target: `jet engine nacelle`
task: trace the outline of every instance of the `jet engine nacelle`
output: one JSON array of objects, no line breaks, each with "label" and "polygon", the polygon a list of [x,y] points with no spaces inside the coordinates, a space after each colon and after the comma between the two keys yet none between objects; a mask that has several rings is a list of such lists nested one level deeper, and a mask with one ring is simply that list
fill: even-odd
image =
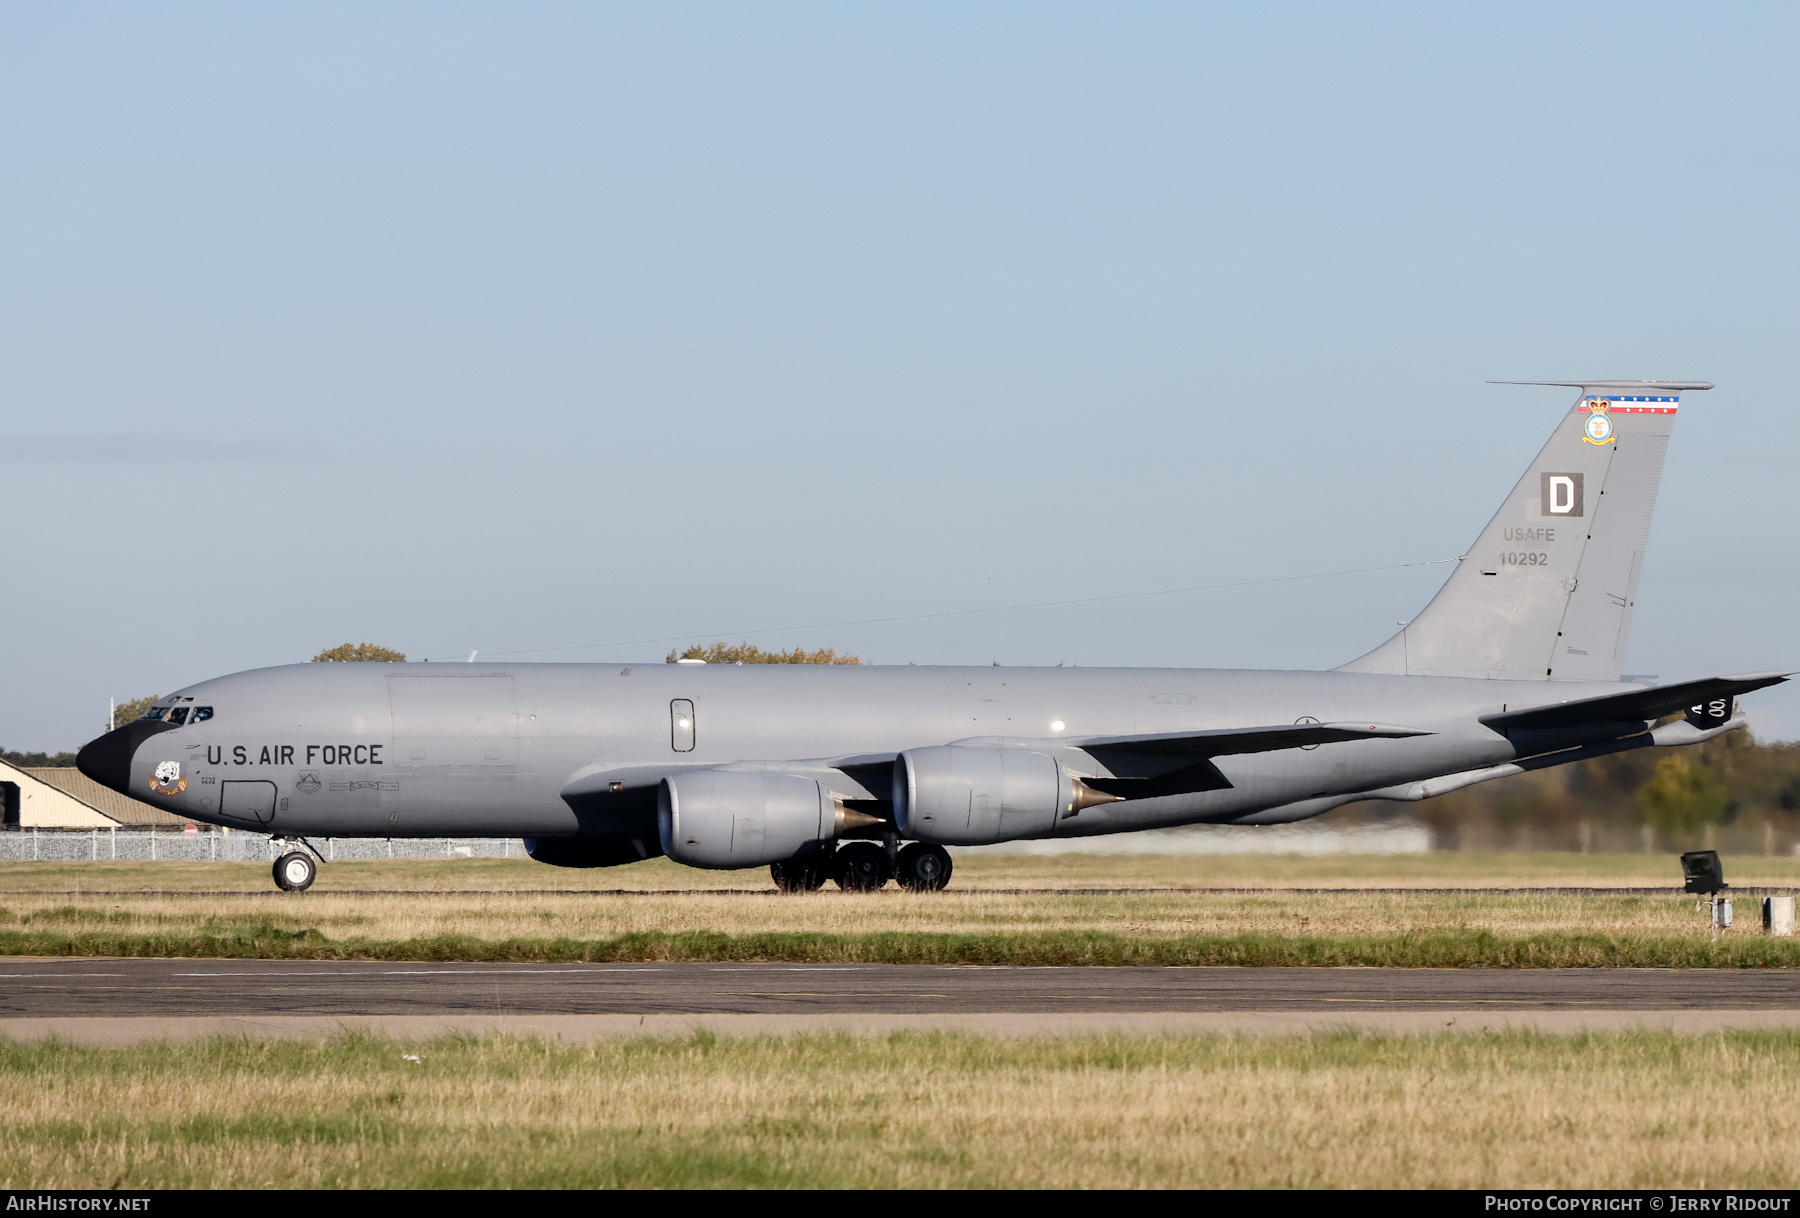
[{"label": "jet engine nacelle", "polygon": [[1022,750],[949,745],[911,749],[900,754],[896,762],[894,797],[896,825],[902,837],[940,844],[974,845],[1051,834],[1059,817],[1088,804],[1087,796],[1107,798],[1089,790],[1056,759],[1048,755]]},{"label": "jet engine nacelle", "polygon": [[658,794],[658,824],[662,850],[674,860],[695,867],[718,869],[744,868],[790,859],[809,848],[834,839],[837,833],[838,807],[834,798],[816,780],[792,774],[714,769],[689,771],[664,779]]}]

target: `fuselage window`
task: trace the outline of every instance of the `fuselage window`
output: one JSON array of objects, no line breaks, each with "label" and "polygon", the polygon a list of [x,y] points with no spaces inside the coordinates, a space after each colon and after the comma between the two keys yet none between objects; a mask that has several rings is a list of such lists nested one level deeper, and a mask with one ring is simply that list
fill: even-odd
[{"label": "fuselage window", "polygon": [[671,702],[672,747],[674,751],[682,752],[693,751],[696,737],[694,707],[691,700],[683,699],[676,699]]},{"label": "fuselage window", "polygon": [[214,712],[213,708],[209,706],[200,706],[194,708],[189,725],[194,725],[213,718]]},{"label": "fuselage window", "polygon": [[188,717],[190,708],[184,706],[170,709],[167,722],[177,725],[181,725],[185,723]]}]

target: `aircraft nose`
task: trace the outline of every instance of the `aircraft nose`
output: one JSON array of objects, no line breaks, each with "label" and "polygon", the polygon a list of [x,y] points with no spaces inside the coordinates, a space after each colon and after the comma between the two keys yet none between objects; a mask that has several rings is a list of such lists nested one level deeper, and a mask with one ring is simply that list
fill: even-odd
[{"label": "aircraft nose", "polygon": [[173,729],[173,725],[152,720],[138,720],[108,732],[85,745],[78,751],[76,760],[79,771],[92,780],[121,793],[130,793],[132,761],[138,748],[148,738]]}]

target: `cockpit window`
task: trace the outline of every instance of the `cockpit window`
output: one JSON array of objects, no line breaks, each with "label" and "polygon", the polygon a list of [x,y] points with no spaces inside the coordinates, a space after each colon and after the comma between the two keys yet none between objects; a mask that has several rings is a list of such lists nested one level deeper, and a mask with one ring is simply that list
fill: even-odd
[{"label": "cockpit window", "polygon": [[213,718],[214,712],[213,708],[209,706],[199,706],[194,708],[190,721],[190,726]]},{"label": "cockpit window", "polygon": [[177,725],[181,725],[186,722],[190,707],[180,707],[172,708],[168,716],[168,722]]},{"label": "cockpit window", "polygon": [[157,721],[163,720],[168,713],[169,708],[165,707],[151,707],[142,715],[142,720]]}]

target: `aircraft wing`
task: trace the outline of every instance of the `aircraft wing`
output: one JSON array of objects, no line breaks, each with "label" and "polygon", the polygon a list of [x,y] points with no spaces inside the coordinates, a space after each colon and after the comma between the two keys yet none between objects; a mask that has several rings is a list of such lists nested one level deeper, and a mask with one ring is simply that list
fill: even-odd
[{"label": "aircraft wing", "polygon": [[1728,698],[1785,681],[1795,674],[1787,672],[1767,672],[1707,678],[1665,686],[1645,688],[1482,717],[1482,723],[1498,731],[1564,729],[1595,723],[1652,719],[1719,698]]},{"label": "aircraft wing", "polygon": [[[1424,729],[1364,722],[1305,723],[1258,727],[1214,729],[1184,732],[1066,738],[1053,742],[1057,746],[1071,746],[1088,752],[1132,755],[1155,759],[1187,759],[1202,764],[1211,757],[1256,753],[1362,739],[1392,739],[1434,734]],[[566,785],[560,794],[573,803],[623,806],[640,800],[666,775],[695,767],[681,764],[657,764],[588,771]],[[728,768],[754,768],[788,772],[839,771],[873,792],[886,792],[896,754],[883,752],[809,761],[740,763]],[[1230,784],[1215,776],[1212,785],[1191,789],[1209,789]],[[1159,773],[1167,770],[1167,764],[1152,767]],[[1197,768],[1192,763],[1181,771]]]},{"label": "aircraft wing", "polygon": [[1401,726],[1354,721],[1327,723],[1303,723],[1243,728],[1212,729],[1203,731],[1072,738],[1063,742],[1081,749],[1159,756],[1209,757],[1264,752],[1354,740],[1406,738],[1434,734],[1426,730]]}]

